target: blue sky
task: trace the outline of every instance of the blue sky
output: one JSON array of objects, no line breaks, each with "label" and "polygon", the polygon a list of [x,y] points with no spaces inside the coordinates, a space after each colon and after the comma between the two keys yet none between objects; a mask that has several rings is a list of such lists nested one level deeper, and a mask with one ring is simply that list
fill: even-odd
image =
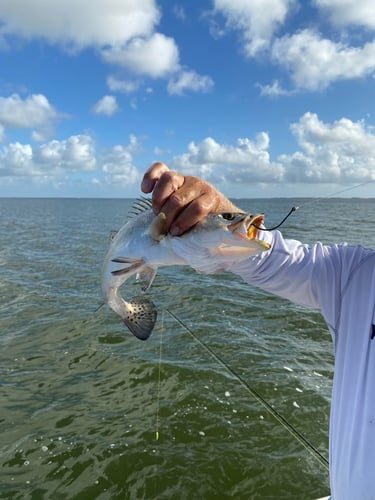
[{"label": "blue sky", "polygon": [[351,196],[374,196],[375,164],[375,3],[371,0],[192,0],[184,2],[145,0],[32,0],[1,0],[0,8],[0,196],[134,197],[139,195],[142,174],[154,160],[164,161],[174,169],[193,175],[203,176],[231,197],[311,196],[328,195],[358,184],[363,186],[347,193]]}]

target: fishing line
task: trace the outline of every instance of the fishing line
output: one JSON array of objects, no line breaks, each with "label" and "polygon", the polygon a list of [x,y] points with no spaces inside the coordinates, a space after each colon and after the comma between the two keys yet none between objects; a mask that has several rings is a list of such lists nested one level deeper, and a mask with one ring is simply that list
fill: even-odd
[{"label": "fishing line", "polygon": [[217,354],[205,343],[180,319],[168,309],[166,309],[169,315],[187,331],[209,354],[237,380],[238,380],[243,387],[289,432],[313,457],[319,461],[322,466],[328,470],[329,468],[329,462],[315,446],[309,441],[281,414],[269,403],[254,389],[247,383],[245,379],[232,368]]},{"label": "fishing line", "polygon": [[270,228],[262,227],[258,226],[254,223],[252,224],[256,229],[264,231],[272,231],[277,229],[288,219],[290,215],[301,207],[303,208],[309,205],[317,203],[324,199],[328,199],[338,195],[358,188],[366,185],[370,183],[375,182],[375,180],[370,180],[339,190],[334,192],[328,195],[304,202],[301,206],[293,206],[288,213],[282,220],[279,224]]},{"label": "fishing line", "polygon": [[162,313],[161,330],[160,337],[159,352],[158,373],[157,396],[156,422],[156,428],[155,437],[158,442],[159,439],[159,417],[160,401],[161,381],[161,377],[162,355],[163,338],[164,326],[164,310]]},{"label": "fishing line", "polygon": [[325,199],[328,199],[339,195],[346,192],[365,186],[371,183],[375,182],[375,178],[371,180],[365,181],[361,183],[344,188],[340,190],[334,192],[325,196],[319,197],[309,201],[304,202],[300,207],[304,207],[313,204],[317,203]]}]

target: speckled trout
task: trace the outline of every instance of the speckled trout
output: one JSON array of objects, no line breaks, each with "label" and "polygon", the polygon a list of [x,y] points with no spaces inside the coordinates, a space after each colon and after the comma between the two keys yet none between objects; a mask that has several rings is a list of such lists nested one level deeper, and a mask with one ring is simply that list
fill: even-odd
[{"label": "speckled trout", "polygon": [[[150,335],[156,322],[157,312],[155,305],[144,293],[149,289],[160,266],[188,265],[203,273],[215,273],[226,269],[230,264],[268,250],[271,245],[257,238],[259,229],[264,221],[264,214],[251,215],[246,213],[211,213],[189,231],[181,236],[171,236],[167,231],[165,214],[154,215],[150,200],[141,199],[135,204],[125,225],[114,235],[104,261],[102,273],[102,288],[103,302],[113,309],[121,318],[130,331],[139,339],[146,340]],[[128,299],[122,297],[120,287],[133,275],[143,283],[143,294]]]}]

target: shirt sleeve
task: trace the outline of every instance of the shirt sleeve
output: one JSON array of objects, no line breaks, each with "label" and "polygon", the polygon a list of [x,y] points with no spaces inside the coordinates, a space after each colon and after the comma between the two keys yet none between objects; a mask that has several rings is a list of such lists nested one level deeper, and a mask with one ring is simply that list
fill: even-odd
[{"label": "shirt sleeve", "polygon": [[243,278],[246,282],[282,297],[309,308],[320,309],[326,313],[331,312],[330,317],[334,316],[337,305],[337,301],[341,263],[340,254],[337,246],[330,247],[317,242],[311,246],[292,239],[284,239],[279,230],[268,234],[263,231],[259,236],[271,244],[271,249],[245,261],[233,264],[229,270]]},{"label": "shirt sleeve", "polygon": [[[239,275],[248,283],[298,304],[306,307],[320,310],[332,333],[337,334],[342,306],[343,297],[346,297],[352,281],[364,264],[368,261],[368,273],[372,273],[375,251],[358,245],[352,246],[345,243],[332,245],[325,245],[318,242],[311,245],[304,244],[296,240],[284,239],[281,233],[277,231],[270,233],[262,232],[258,236],[271,244],[271,249],[258,255],[240,262],[233,263],[227,270]],[[361,287],[357,287],[353,301],[359,301],[361,293],[367,294],[368,290],[363,291]]]}]

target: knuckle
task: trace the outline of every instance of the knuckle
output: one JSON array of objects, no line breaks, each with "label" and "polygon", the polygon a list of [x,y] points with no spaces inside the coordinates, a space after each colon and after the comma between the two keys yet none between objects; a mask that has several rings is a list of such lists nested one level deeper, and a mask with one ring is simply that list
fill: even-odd
[{"label": "knuckle", "polygon": [[173,176],[174,172],[173,172],[169,170],[164,172],[163,172],[160,177],[161,180],[166,181],[164,182],[170,181]]},{"label": "knuckle", "polygon": [[163,172],[160,177],[160,180],[166,183],[173,183],[175,176],[176,178],[176,173],[173,171],[168,170],[164,172]]},{"label": "knuckle", "polygon": [[171,194],[171,195],[169,198],[169,204],[172,209],[177,210],[183,207],[184,203],[183,204],[183,199],[175,192]]},{"label": "knuckle", "polygon": [[208,211],[206,204],[200,200],[201,201],[195,201],[197,202],[191,204],[191,213],[194,218],[199,219],[200,219],[207,215]]}]

